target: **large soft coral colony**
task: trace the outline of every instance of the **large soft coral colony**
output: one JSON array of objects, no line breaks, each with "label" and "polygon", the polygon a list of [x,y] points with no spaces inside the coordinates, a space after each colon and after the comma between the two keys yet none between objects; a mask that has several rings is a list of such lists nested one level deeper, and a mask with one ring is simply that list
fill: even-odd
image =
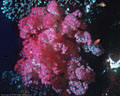
[{"label": "large soft coral colony", "polygon": [[[94,55],[98,56],[102,53],[99,47],[93,44],[90,34],[90,33],[85,30],[86,28],[85,24],[81,19],[82,13],[78,10],[66,16],[65,16],[63,7],[62,9],[55,0],[54,0],[49,3],[47,7],[39,7],[33,8],[31,9],[31,13],[26,17],[20,20],[18,25],[20,30],[20,36],[23,40],[22,59],[20,59],[17,63],[15,67],[15,69],[18,73],[22,75],[23,82],[24,82],[26,86],[34,86],[35,88],[39,88],[40,84],[52,85],[53,89],[57,92],[62,92],[63,96],[67,95],[68,96],[71,94],[77,95],[81,95],[85,94],[89,84],[93,81],[94,81],[94,77],[95,73],[94,73],[93,69],[90,68],[87,63],[85,63],[80,55],[81,49],[84,49],[88,51],[91,51]],[[93,46],[95,47],[91,50],[85,48],[89,46]]]}]

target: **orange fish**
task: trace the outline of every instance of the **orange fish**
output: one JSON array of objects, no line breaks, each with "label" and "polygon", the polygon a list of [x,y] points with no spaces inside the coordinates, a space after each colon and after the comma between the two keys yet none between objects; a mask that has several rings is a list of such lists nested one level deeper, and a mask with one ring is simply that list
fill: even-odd
[{"label": "orange fish", "polygon": [[100,39],[98,39],[94,41],[93,45],[97,45],[100,41]]},{"label": "orange fish", "polygon": [[100,3],[96,6],[105,7],[106,7],[106,4],[103,2]]}]

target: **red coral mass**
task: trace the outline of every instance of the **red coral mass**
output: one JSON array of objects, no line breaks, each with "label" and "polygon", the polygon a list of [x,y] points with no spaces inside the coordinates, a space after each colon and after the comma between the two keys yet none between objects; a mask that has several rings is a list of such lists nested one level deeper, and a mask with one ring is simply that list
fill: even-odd
[{"label": "red coral mass", "polygon": [[[84,69],[75,69],[77,68],[76,63],[72,62],[71,65],[70,65],[69,61],[70,63],[71,58],[79,58],[80,45],[76,42],[75,33],[79,32],[79,28],[84,29],[85,29],[85,24],[82,20],[78,20],[77,18],[81,18],[81,12],[78,10],[70,14],[65,17],[64,18],[65,14],[63,15],[64,10],[63,9],[59,7],[58,3],[54,0],[48,4],[47,8],[45,7],[32,8],[30,14],[26,17],[20,20],[18,26],[20,30],[20,36],[23,40],[23,50],[22,48],[23,55],[22,59],[18,61],[15,67],[16,71],[23,76],[23,81],[24,81],[26,85],[35,84],[37,84],[36,78],[37,76],[38,81],[41,80],[42,84],[51,84],[55,90],[63,90],[64,95],[65,94],[69,94],[65,91],[68,87],[68,83],[65,81],[70,81],[72,77],[69,76],[69,75],[71,71],[73,76],[74,74],[74,79],[78,80],[80,82],[79,78],[88,82],[94,81],[93,80],[94,76],[92,74],[91,78],[90,78],[89,74],[94,71],[89,70],[87,71]],[[90,43],[86,39],[85,43]],[[86,91],[86,88],[81,89]],[[80,95],[83,93],[79,91]],[[70,70],[68,66],[69,66],[71,66]],[[85,74],[86,75],[88,76],[86,78]],[[76,76],[75,78],[75,74],[77,74]],[[71,67],[74,66],[76,66],[76,67]]]}]

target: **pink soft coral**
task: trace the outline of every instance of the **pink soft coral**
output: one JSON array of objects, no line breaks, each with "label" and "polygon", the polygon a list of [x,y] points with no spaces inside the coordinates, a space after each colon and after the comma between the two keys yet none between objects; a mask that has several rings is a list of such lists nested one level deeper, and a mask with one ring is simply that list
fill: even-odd
[{"label": "pink soft coral", "polygon": [[[20,30],[20,36],[23,40],[23,46],[24,46],[22,50],[23,54],[23,58],[18,61],[15,67],[16,71],[23,76],[23,80],[27,86],[33,84],[38,84],[39,87],[39,82],[41,79],[42,84],[48,84],[52,85],[54,90],[58,91],[59,90],[63,90],[65,93],[66,89],[68,93],[73,93],[77,95],[81,95],[85,93],[88,88],[88,84],[94,81],[94,73],[92,69],[87,65],[87,68],[83,67],[86,65],[81,60],[81,56],[79,55],[81,47],[81,46],[86,45],[92,45],[92,42],[90,34],[86,31],[85,30],[86,27],[84,22],[81,20],[81,16],[82,16],[81,12],[78,10],[64,17],[64,11],[63,9],[59,7],[58,3],[54,0],[48,4],[47,9],[46,7],[42,8],[40,7],[31,9],[31,13],[26,17],[20,20],[18,26]],[[83,88],[80,90],[78,89]],[[77,19],[79,18],[80,20]],[[34,80],[35,77],[35,82]]]}]

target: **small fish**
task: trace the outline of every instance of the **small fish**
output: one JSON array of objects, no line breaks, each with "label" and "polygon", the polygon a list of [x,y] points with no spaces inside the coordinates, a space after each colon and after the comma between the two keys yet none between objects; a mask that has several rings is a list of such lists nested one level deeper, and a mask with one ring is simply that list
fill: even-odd
[{"label": "small fish", "polygon": [[93,45],[97,45],[100,41],[100,39],[98,39],[94,41]]},{"label": "small fish", "polygon": [[100,3],[96,6],[105,7],[106,7],[106,4],[103,2]]}]

